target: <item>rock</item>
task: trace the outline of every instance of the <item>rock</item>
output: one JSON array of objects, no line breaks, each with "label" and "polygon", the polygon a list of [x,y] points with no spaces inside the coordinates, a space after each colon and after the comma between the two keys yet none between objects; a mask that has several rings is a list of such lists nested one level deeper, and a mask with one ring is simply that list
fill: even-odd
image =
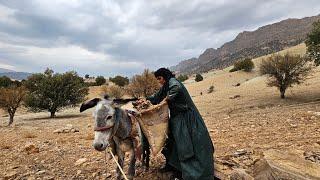
[{"label": "rock", "polygon": [[61,129],[56,129],[58,130],[54,130],[53,133],[62,133],[64,131]]},{"label": "rock", "polygon": [[107,178],[111,178],[112,175],[109,173],[107,173],[106,176]]},{"label": "rock", "polygon": [[240,95],[233,95],[235,96],[230,96],[229,99],[233,99],[240,98]]},{"label": "rock", "polygon": [[77,172],[77,176],[79,176],[82,172],[83,171],[79,170]]},{"label": "rock", "polygon": [[320,116],[320,112],[314,112],[313,114],[316,116]]},{"label": "rock", "polygon": [[245,149],[239,149],[241,150],[237,150],[234,154],[236,156],[241,156],[246,154],[247,152],[247,150]]},{"label": "rock", "polygon": [[8,171],[10,172],[6,172],[4,176],[5,179],[12,179],[17,175],[17,171]]},{"label": "rock", "polygon": [[37,145],[35,145],[31,143],[29,144],[28,144],[24,147],[24,151],[28,153],[26,154],[30,154],[39,153],[39,148],[35,146]]},{"label": "rock", "polygon": [[82,158],[78,160],[75,162],[76,167],[77,166],[84,164],[87,160],[86,158]]},{"label": "rock", "polygon": [[247,173],[246,172],[244,169],[234,169],[230,175],[230,180],[254,180],[254,178]]},{"label": "rock", "polygon": [[287,152],[276,150],[270,150],[264,152],[264,158],[257,162],[254,166],[254,179],[292,179],[298,180],[307,179],[320,179],[320,167],[318,164],[310,162],[306,160],[299,154],[295,152]]},{"label": "rock", "polygon": [[46,171],[44,170],[40,170],[42,171],[39,171],[35,174],[37,175],[41,175],[46,173]]}]

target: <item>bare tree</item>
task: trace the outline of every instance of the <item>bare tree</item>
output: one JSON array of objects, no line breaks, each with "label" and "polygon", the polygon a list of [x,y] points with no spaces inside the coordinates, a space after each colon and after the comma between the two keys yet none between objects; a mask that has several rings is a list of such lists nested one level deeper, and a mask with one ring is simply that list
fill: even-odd
[{"label": "bare tree", "polygon": [[112,85],[110,86],[104,86],[101,88],[103,93],[109,95],[110,97],[117,98],[122,98],[124,96],[125,92],[123,88],[118,86],[119,85]]},{"label": "bare tree", "polygon": [[274,55],[268,58],[263,60],[260,68],[260,72],[262,75],[266,74],[270,76],[268,80],[267,85],[271,87],[276,87],[280,90],[281,98],[285,98],[285,94],[287,87],[291,87],[295,84],[301,84],[307,77],[311,71],[312,67],[312,63],[311,63],[309,58],[305,56],[293,55],[287,54],[283,56],[279,55]]},{"label": "bare tree", "polygon": [[8,126],[9,126],[13,123],[13,119],[16,111],[17,109],[21,104],[26,94],[26,89],[23,87],[17,87],[13,86],[15,87],[1,88],[0,91],[0,108],[3,109],[9,113],[9,121]]},{"label": "bare tree", "polygon": [[153,74],[147,69],[140,75],[136,75],[131,79],[131,83],[128,85],[127,90],[128,94],[134,97],[147,97],[151,95],[156,92],[159,88],[159,84],[157,80]]}]

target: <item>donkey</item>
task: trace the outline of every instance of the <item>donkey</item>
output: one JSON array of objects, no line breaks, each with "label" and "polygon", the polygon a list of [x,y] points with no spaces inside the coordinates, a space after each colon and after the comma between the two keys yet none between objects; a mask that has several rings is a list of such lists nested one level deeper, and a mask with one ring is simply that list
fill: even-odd
[{"label": "donkey", "polygon": [[[143,159],[142,163],[148,170],[149,164],[149,157],[150,153],[149,144],[143,138],[144,136],[140,128],[138,123],[134,123],[130,117],[127,111],[118,107],[114,105],[121,104],[135,100],[136,99],[122,99],[110,100],[106,95],[104,99],[95,98],[87,102],[82,104],[80,108],[80,112],[84,111],[95,106],[97,106],[93,114],[95,121],[95,137],[93,143],[93,147],[98,151],[104,151],[107,147],[111,147],[113,153],[118,156],[118,162],[122,169],[123,168],[125,152],[130,152],[130,162],[128,172],[128,179],[133,179],[135,172],[135,167],[136,157],[135,150],[137,150],[137,144],[135,138],[138,134],[143,141],[142,147]],[[117,168],[117,179],[123,179],[119,168]]]}]

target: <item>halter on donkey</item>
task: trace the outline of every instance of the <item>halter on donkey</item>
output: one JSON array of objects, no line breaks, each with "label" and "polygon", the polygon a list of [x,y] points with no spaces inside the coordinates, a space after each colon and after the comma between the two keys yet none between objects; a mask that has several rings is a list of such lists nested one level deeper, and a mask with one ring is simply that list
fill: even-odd
[{"label": "halter on donkey", "polygon": [[[104,99],[96,98],[89,101],[81,105],[80,112],[84,111],[95,106],[96,108],[93,115],[95,119],[95,136],[93,144],[94,148],[99,151],[104,151],[109,145],[112,149],[112,152],[118,156],[118,162],[122,169],[123,167],[125,152],[130,152],[130,162],[128,172],[128,178],[131,179],[135,176],[136,150],[139,149],[137,138],[140,137],[140,140],[143,134],[138,124],[130,117],[130,113],[127,111],[118,107],[115,107],[115,103],[126,103],[135,99],[123,100],[119,99],[115,100],[111,100],[107,97]],[[148,147],[146,150],[146,145],[142,145],[143,154],[143,164],[147,164],[146,165],[148,169],[149,163],[149,158],[150,151]],[[118,179],[121,179],[121,174],[119,168],[117,168]]]}]

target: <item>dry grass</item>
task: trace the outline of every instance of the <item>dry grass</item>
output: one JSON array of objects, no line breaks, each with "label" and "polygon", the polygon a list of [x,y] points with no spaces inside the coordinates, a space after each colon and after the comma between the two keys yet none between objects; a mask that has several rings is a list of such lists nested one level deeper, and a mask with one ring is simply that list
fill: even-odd
[{"label": "dry grass", "polygon": [[14,146],[13,142],[1,142],[0,145],[0,149],[3,150],[8,150],[13,148]]},{"label": "dry grass", "polygon": [[93,133],[91,134],[87,134],[86,136],[82,136],[81,139],[93,141],[91,140],[94,140],[94,134]]}]

